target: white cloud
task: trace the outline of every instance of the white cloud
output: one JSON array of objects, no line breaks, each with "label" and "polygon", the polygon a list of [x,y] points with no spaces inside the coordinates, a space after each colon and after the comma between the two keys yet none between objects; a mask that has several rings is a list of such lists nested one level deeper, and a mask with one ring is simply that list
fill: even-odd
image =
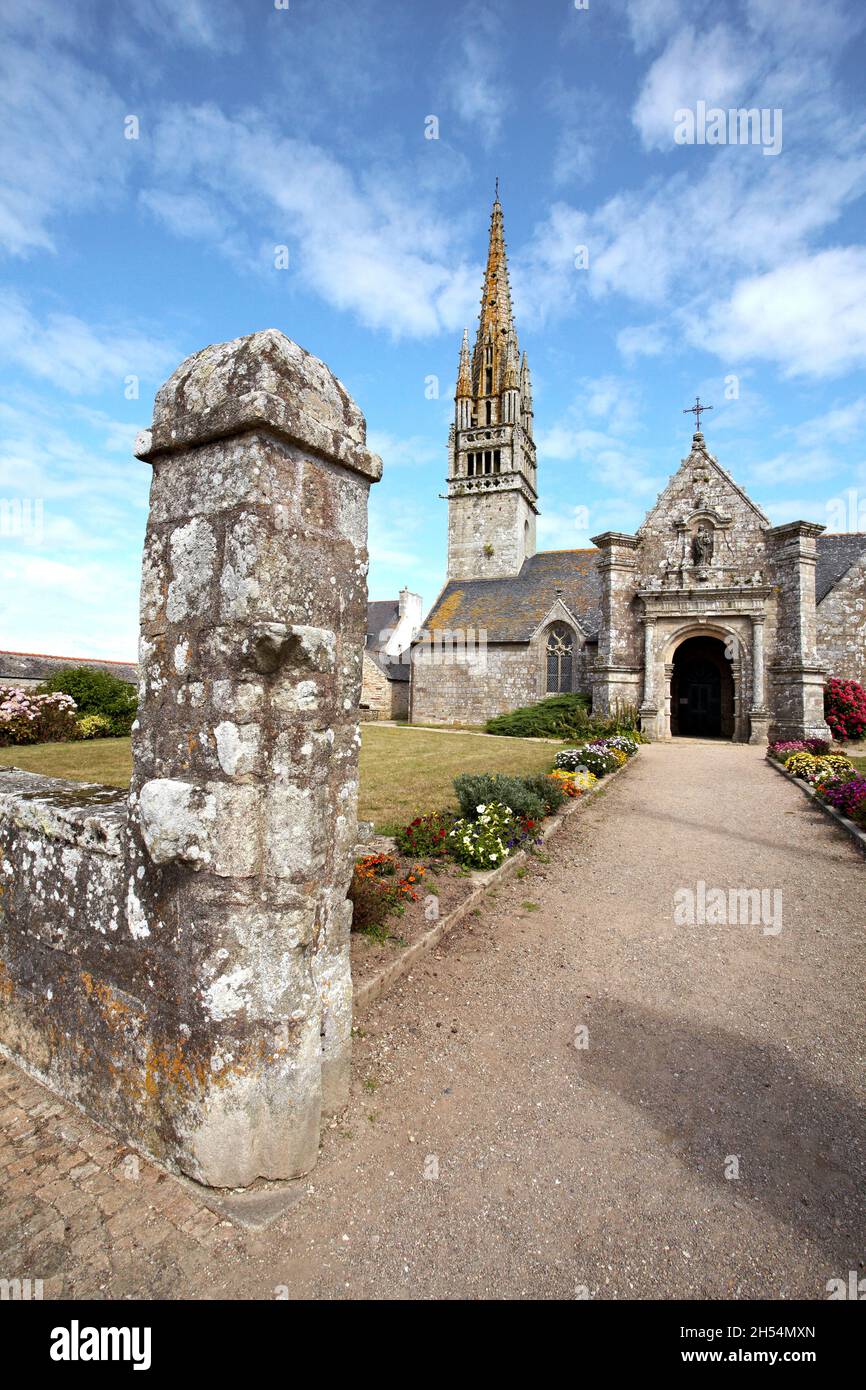
[{"label": "white cloud", "polygon": [[424,200],[411,196],[397,175],[380,168],[361,179],[325,149],[309,141],[276,136],[260,114],[232,120],[212,105],[195,108],[172,107],[158,124],[155,137],[155,168],[161,182],[146,197],[180,234],[202,237],[216,217],[215,249],[224,249],[225,239],[235,237],[251,212],[272,232],[272,243],[290,246],[291,273],[335,308],[355,313],[367,327],[388,330],[395,336],[421,336],[462,326],[476,301],[480,270],[468,268],[457,250],[455,229]]},{"label": "white cloud", "polygon": [[683,0],[626,0],[626,8],[632,41],[637,51],[642,52],[659,45],[681,21],[683,17]]},{"label": "white cloud", "polygon": [[212,52],[235,51],[240,45],[242,11],[233,4],[227,4],[219,0],[149,0],[143,5],[133,5],[130,17],[139,23],[148,35],[167,43],[208,50]]},{"label": "white cloud", "polygon": [[759,459],[749,464],[745,474],[749,479],[765,485],[796,481],[819,481],[838,473],[838,460],[824,450],[815,449],[801,452],[785,451],[765,459]]},{"label": "white cloud", "polygon": [[5,540],[0,543],[0,645],[7,650],[33,651],[34,645],[50,654],[99,657],[121,660],[134,660],[137,646],[139,566],[123,569],[111,563],[102,563],[83,553],[68,561],[14,552]]},{"label": "white cloud", "polygon": [[444,466],[445,456],[442,440],[436,441],[420,435],[414,435],[407,437],[399,437],[385,431],[369,430],[366,443],[370,449],[381,456],[385,469],[408,467],[419,468],[438,461]]},{"label": "white cloud", "polygon": [[75,394],[93,392],[103,387],[114,386],[120,398],[127,375],[134,375],[145,381],[160,381],[179,360],[178,348],[134,328],[96,328],[74,315],[51,311],[43,321],[38,320],[18,294],[0,291],[0,362],[22,368],[34,376],[51,382],[62,390]]},{"label": "white cloud", "polygon": [[740,279],[728,299],[712,306],[705,314],[689,313],[685,329],[692,344],[708,348],[731,363],[759,358],[776,362],[784,376],[831,377],[866,365],[866,247],[835,247],[786,263],[764,274]]},{"label": "white cloud", "polygon": [[105,208],[116,202],[136,146],[123,138],[124,104],[104,79],[59,51],[32,51],[24,44],[9,40],[0,45],[0,125],[3,131],[3,161],[0,176],[0,245],[15,256],[56,249],[50,225],[58,214],[98,203]]},{"label": "white cloud", "polygon": [[555,503],[547,504],[543,497],[540,504],[541,510],[537,522],[537,537],[538,549],[571,549],[586,548],[590,542],[590,536],[594,528],[593,513],[584,505],[579,503],[565,509],[557,509]]},{"label": "white cloud", "polygon": [[619,331],[617,338],[617,347],[627,362],[632,362],[639,357],[652,357],[661,355],[670,345],[664,326],[658,323],[650,323],[644,325],[627,327]]},{"label": "white cloud", "polygon": [[674,149],[674,113],[681,108],[694,108],[700,98],[710,106],[739,105],[758,69],[762,55],[753,48],[749,50],[725,25],[717,25],[711,30],[686,28],[677,33],[663,53],[650,67],[633,112],[634,123],[646,148]]},{"label": "white cloud", "polygon": [[[632,382],[613,376],[581,380],[571,404],[560,418],[536,434],[540,467],[549,462],[580,462],[586,483],[602,482],[629,499],[629,505],[637,505],[635,499],[648,498],[658,490],[660,474],[649,451],[634,441],[639,430],[641,402],[640,393]],[[596,503],[593,515],[599,514]]]},{"label": "white cloud", "polygon": [[23,504],[20,515],[39,523],[9,528],[0,537],[0,648],[133,659],[137,642],[137,617],[141,548],[145,525],[150,469],[132,458],[127,444],[135,426],[100,411],[56,398],[16,393],[14,401],[0,401],[0,499]]},{"label": "white cloud", "polygon": [[866,430],[866,395],[844,405],[837,405],[820,415],[789,428],[786,432],[794,434],[799,446],[807,448],[816,447],[828,442],[848,443],[862,436]]},{"label": "white cloud", "polygon": [[461,33],[443,84],[443,93],[461,121],[471,126],[482,143],[490,145],[499,135],[505,113],[506,95],[500,51],[502,20],[491,8],[483,6],[468,6],[460,15],[451,16],[451,31]]}]

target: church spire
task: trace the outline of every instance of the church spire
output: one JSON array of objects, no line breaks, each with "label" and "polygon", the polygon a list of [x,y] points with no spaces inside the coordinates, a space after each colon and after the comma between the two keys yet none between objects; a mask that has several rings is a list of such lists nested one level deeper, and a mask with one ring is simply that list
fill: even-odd
[{"label": "church spire", "polygon": [[514,333],[513,312],[508,271],[502,204],[499,199],[497,178],[497,191],[491,214],[488,253],[482,292],[478,331],[473,354],[473,377],[477,396],[497,394],[501,389],[509,333]]}]

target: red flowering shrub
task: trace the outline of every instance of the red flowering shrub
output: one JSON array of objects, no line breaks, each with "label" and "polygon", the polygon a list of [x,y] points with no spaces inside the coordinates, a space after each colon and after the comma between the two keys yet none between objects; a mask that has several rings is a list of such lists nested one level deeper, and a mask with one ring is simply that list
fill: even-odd
[{"label": "red flowering shrub", "polygon": [[856,740],[866,736],[866,691],[857,681],[831,677],[825,687],[825,718],[835,738],[842,740]]},{"label": "red flowering shrub", "polygon": [[454,823],[455,817],[447,812],[434,812],[417,818],[408,825],[396,831],[395,840],[397,848],[401,853],[423,859],[444,857],[448,852],[447,837]]}]

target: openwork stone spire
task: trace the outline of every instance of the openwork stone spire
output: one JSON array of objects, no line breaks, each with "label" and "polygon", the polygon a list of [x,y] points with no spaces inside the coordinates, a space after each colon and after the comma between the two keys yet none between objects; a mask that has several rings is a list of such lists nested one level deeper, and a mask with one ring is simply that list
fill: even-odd
[{"label": "openwork stone spire", "polygon": [[[514,333],[512,300],[508,271],[502,207],[497,193],[491,216],[488,255],[483,285],[479,325],[473,355],[473,377],[476,396],[498,393],[501,389],[509,333]],[[493,347],[493,372],[492,381],[484,376],[485,362],[485,346]]]}]

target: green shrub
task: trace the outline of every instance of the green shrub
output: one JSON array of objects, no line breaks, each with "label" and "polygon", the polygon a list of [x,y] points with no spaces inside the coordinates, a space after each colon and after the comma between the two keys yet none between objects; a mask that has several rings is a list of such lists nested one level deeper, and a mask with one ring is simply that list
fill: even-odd
[{"label": "green shrub", "polygon": [[565,740],[589,739],[618,734],[626,734],[639,739],[639,714],[637,706],[619,703],[609,715],[590,714],[588,698],[582,694],[563,694],[550,697],[534,705],[523,707],[490,719],[485,726],[486,732],[502,736],[561,738]]},{"label": "green shrub", "polygon": [[100,714],[84,714],[77,721],[78,737],[82,739],[91,739],[111,736],[112,731],[111,721],[107,716]]},{"label": "green shrub", "polygon": [[522,781],[529,791],[536,794],[545,807],[545,814],[550,815],[555,814],[562,806],[568,798],[566,793],[558,783],[547,774],[535,774],[522,777]]},{"label": "green shrub", "polygon": [[56,672],[38,689],[42,692],[63,692],[71,696],[75,701],[79,715],[101,715],[110,722],[110,735],[121,737],[130,733],[137,709],[137,693],[135,687],[106,671],[84,666],[64,668]]},{"label": "green shrub", "polygon": [[492,803],[504,805],[516,816],[540,821],[546,814],[546,804],[539,794],[527,785],[527,778],[497,774],[460,774],[453,783],[463,816],[470,821],[476,819],[479,813],[477,808]]},{"label": "green shrub", "polygon": [[553,696],[534,705],[520,708],[488,720],[485,726],[487,733],[516,737],[572,737],[580,733],[588,736],[591,730],[587,696],[579,694],[565,694]]}]

